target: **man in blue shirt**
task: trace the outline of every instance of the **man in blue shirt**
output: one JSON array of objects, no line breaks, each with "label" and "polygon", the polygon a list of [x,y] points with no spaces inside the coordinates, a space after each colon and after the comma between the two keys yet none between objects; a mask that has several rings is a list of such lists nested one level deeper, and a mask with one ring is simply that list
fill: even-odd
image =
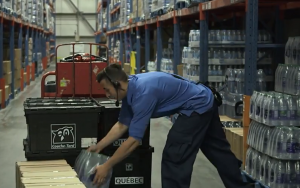
[{"label": "man in blue shirt", "polygon": [[250,186],[243,182],[238,161],[230,149],[230,145],[227,141],[219,118],[218,109],[214,96],[209,88],[203,85],[198,85],[180,77],[161,72],[152,72],[139,74],[128,77],[119,65],[115,64],[111,64],[97,75],[97,80],[106,92],[107,97],[118,100],[122,100],[122,105],[119,117],[119,121],[114,125],[110,131],[97,145],[90,148],[89,150],[99,152],[119,138],[127,131],[129,132],[129,138],[121,145],[110,159],[104,164],[97,167],[97,172],[93,182],[100,184],[104,182],[108,173],[111,168],[124,159],[138,147],[151,118],[169,116],[179,112],[178,118],[170,130],[167,139],[163,154],[161,166],[162,178],[162,188],[189,188],[190,184],[194,161],[200,148],[203,153],[217,169],[226,188],[249,188]]}]

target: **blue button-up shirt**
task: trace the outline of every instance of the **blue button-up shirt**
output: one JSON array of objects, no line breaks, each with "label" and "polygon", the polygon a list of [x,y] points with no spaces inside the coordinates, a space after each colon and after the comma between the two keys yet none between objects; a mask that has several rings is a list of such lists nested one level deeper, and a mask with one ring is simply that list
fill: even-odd
[{"label": "blue button-up shirt", "polygon": [[122,105],[119,117],[119,122],[129,127],[129,136],[141,141],[151,118],[155,118],[172,115],[176,113],[181,113],[189,116],[194,112],[201,114],[212,108],[214,99],[213,95],[210,89],[202,85],[197,85],[194,83],[187,80],[183,80],[176,78],[169,74],[161,72],[151,72],[147,73],[144,73],[131,76],[128,83],[127,96],[122,101]]}]

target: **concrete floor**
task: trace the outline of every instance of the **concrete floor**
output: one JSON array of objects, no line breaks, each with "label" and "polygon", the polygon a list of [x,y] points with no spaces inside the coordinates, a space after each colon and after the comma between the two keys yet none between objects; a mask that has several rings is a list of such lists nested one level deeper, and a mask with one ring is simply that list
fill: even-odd
[{"label": "concrete floor", "polygon": [[[22,141],[27,135],[27,130],[23,107],[23,102],[26,98],[33,97],[40,97],[40,78],[37,79],[13,100],[7,108],[3,110],[0,110],[0,179],[1,185],[0,187],[11,188],[15,187],[15,162],[25,160]],[[160,167],[162,151],[165,143],[167,134],[171,126],[171,122],[165,118],[153,119],[151,125],[151,144],[155,149],[155,153],[153,154],[152,187],[155,188],[161,188],[160,177]],[[207,187],[216,188],[225,188],[221,181],[216,170],[208,161],[201,152],[199,152],[195,165],[192,179],[191,188]]]}]

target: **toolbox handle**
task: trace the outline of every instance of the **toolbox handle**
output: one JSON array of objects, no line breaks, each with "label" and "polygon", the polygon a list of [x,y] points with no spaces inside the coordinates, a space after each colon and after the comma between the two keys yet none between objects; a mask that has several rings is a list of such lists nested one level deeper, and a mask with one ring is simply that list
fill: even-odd
[{"label": "toolbox handle", "polygon": [[[63,46],[72,45],[72,49],[73,53],[72,53],[73,56],[77,54],[74,53],[75,51],[75,45],[89,45],[90,47],[90,57],[92,54],[92,46],[102,46],[106,48],[106,53],[107,65],[109,65],[109,61],[108,54],[109,56],[109,51],[107,46],[103,44],[93,43],[68,43],[70,44],[65,44],[57,45],[56,48],[55,58],[56,60],[56,72],[58,72],[58,68],[57,63],[58,63],[57,52],[59,47]],[[71,97],[75,97],[75,60],[73,57],[73,89],[73,96]],[[90,58],[90,92],[90,96],[92,99],[92,59]],[[58,84],[56,84],[56,96],[57,98],[58,88]],[[58,78],[56,74],[56,82],[58,82]]]}]

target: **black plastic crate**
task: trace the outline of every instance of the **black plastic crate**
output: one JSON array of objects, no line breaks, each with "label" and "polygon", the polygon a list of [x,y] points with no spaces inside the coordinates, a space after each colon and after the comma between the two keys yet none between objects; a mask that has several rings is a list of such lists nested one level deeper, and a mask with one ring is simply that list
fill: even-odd
[{"label": "black plastic crate", "polygon": [[[151,188],[151,184],[152,162],[152,153],[154,152],[154,148],[152,147],[147,148],[149,149],[144,149],[136,150],[130,155],[128,157],[118,164],[113,168],[113,172],[110,184],[110,188],[116,188],[120,187],[125,188]],[[110,156],[114,153],[112,152],[103,152],[103,154]]]},{"label": "black plastic crate", "polygon": [[95,100],[90,98],[27,98],[24,102],[24,107],[57,107],[76,106],[83,106],[85,107],[90,106],[94,106],[98,107],[99,106]]},{"label": "black plastic crate", "polygon": [[[106,135],[115,124],[118,120],[119,115],[121,107],[117,107],[114,105],[116,104],[109,101],[102,101],[104,102],[100,102],[100,105],[105,108],[103,108],[101,113],[99,126],[98,135],[99,135],[98,140],[99,142],[103,137],[107,136]],[[105,150],[111,151],[111,150],[115,151],[128,137],[128,133],[125,133],[121,138],[117,140],[112,144],[106,147]],[[150,144],[150,127],[149,125],[145,132],[144,137],[139,148],[149,148]]]},{"label": "black plastic crate", "polygon": [[73,98],[71,102],[66,99],[39,99],[27,99],[24,103],[24,109],[28,128],[29,148],[31,152],[46,152],[50,153],[54,150],[61,150],[61,152],[65,152],[68,150],[79,150],[97,142],[99,118],[102,107],[91,99],[87,98]]},{"label": "black plastic crate", "polygon": [[51,152],[47,151],[35,152],[31,152],[29,148],[29,144],[27,139],[24,139],[23,141],[23,145],[25,153],[25,157],[27,160],[28,161],[37,161],[50,160],[54,160],[65,159],[71,167],[74,167],[76,159],[82,150],[52,150]]}]

